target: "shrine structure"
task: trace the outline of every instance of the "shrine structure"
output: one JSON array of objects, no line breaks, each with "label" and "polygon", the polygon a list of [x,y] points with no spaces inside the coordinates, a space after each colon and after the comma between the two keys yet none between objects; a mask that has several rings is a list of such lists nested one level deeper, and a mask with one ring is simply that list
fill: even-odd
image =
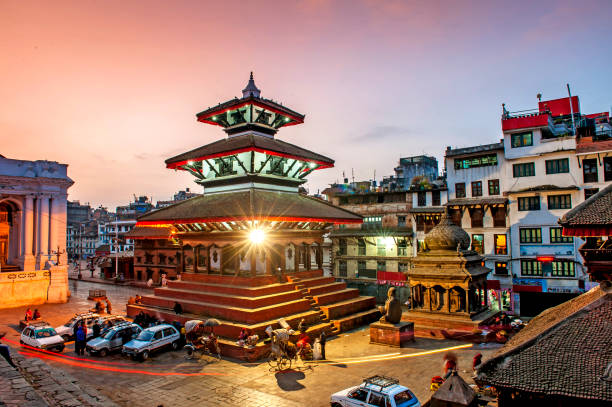
[{"label": "shrine structure", "polygon": [[[333,167],[332,159],[275,138],[280,128],[304,123],[304,116],[274,101],[262,98],[252,76],[241,97],[230,100],[196,114],[198,121],[222,127],[228,137],[165,160],[167,168],[188,171],[204,189],[204,194],[139,217],[135,229],[126,235],[135,240],[134,274],[136,279],[159,281],[162,273],[170,278],[166,287],[156,288],[154,295],[142,297],[142,304],[127,305],[129,317],[143,312],[166,321],[213,318],[219,319],[222,324],[214,329],[220,336],[222,354],[245,360],[256,360],[268,351],[261,341],[255,348],[238,347],[235,342],[243,327],[264,339],[266,326],[277,328],[279,318],[283,318],[295,329],[302,318],[311,336],[317,335],[323,330],[332,335],[375,320],[381,315],[375,307],[375,298],[359,296],[358,289],[347,289],[345,284],[323,275],[322,236],[335,224],[362,223],[361,216],[299,192],[298,188],[312,171]],[[177,302],[182,306],[183,314],[177,316],[172,309]],[[180,273],[180,280],[172,279]]]},{"label": "shrine structure", "polygon": [[470,243],[469,235],[460,227],[454,224],[446,211],[438,224],[425,237],[426,251],[419,253],[413,261],[413,268],[408,272],[411,291],[411,309],[402,315],[402,321],[414,322],[415,336],[426,337],[455,338],[468,334],[490,322],[498,313],[488,308],[486,294],[486,279],[490,269],[483,266],[483,257],[474,251],[468,250]]}]

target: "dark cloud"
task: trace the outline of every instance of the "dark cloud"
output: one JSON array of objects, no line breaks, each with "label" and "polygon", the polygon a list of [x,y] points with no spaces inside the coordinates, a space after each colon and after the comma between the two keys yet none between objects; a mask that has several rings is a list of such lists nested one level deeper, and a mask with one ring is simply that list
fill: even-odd
[{"label": "dark cloud", "polygon": [[386,141],[389,140],[397,140],[419,135],[420,133],[414,130],[403,127],[395,126],[378,126],[374,127],[366,133],[356,137],[350,137],[354,141],[358,141],[362,142],[367,141],[377,141],[382,139]]}]

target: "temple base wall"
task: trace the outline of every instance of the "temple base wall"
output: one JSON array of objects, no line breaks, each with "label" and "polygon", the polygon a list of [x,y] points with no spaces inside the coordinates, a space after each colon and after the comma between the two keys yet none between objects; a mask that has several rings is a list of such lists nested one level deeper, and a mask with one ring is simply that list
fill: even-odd
[{"label": "temple base wall", "polygon": [[414,341],[414,324],[411,322],[402,322],[395,324],[377,322],[370,324],[370,343],[385,345],[395,347],[401,347],[409,342]]},{"label": "temple base wall", "polygon": [[68,301],[69,296],[67,266],[56,266],[48,270],[36,270],[0,273],[0,309],[48,303],[64,303]]}]

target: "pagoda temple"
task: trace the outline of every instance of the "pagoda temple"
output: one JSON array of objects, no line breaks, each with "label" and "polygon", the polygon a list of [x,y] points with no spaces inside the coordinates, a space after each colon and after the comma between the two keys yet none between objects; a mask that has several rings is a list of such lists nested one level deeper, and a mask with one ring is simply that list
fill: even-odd
[{"label": "pagoda temple", "polygon": [[[252,75],[240,98],[233,99],[198,113],[197,121],[222,127],[228,137],[165,160],[167,168],[188,171],[204,189],[204,194],[141,216],[128,236],[135,240],[134,279],[159,283],[162,273],[169,277],[167,287],[156,288],[153,296],[144,296],[141,305],[128,305],[128,315],[133,316],[142,311],[165,321],[216,318],[222,323],[215,331],[220,335],[222,354],[246,360],[256,360],[267,351],[263,343],[251,349],[238,347],[235,342],[242,328],[247,328],[264,339],[266,326],[278,327],[278,319],[283,318],[294,327],[303,319],[311,335],[318,335],[322,329],[331,335],[372,321],[379,316],[374,297],[361,297],[358,291],[323,275],[322,237],[335,224],[362,223],[361,216],[299,192],[299,188],[311,172],[334,166],[332,159],[278,139],[276,135],[280,128],[304,123],[304,116],[274,101],[262,98]],[[176,303],[181,304],[184,314],[176,316],[172,309]]]},{"label": "pagoda temple", "polygon": [[402,315],[402,320],[415,323],[415,336],[445,338],[464,337],[490,322],[499,313],[488,308],[486,294],[486,280],[490,269],[484,267],[483,257],[472,250],[468,250],[470,243],[470,237],[463,229],[452,222],[447,211],[438,224],[425,237],[426,251],[419,253],[414,260],[412,269],[408,272],[411,291],[411,309]]}]

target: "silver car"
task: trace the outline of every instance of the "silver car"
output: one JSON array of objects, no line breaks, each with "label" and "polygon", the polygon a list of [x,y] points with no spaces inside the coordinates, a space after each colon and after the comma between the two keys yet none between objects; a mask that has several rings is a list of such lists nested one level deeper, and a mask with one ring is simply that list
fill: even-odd
[{"label": "silver car", "polygon": [[113,351],[121,350],[124,344],[130,341],[138,336],[143,329],[138,325],[130,322],[124,322],[107,329],[102,335],[87,342],[86,349],[90,355],[98,355],[104,357]]},{"label": "silver car", "polygon": [[159,350],[163,348],[169,347],[173,350],[177,350],[180,346],[180,334],[173,325],[165,324],[150,327],[145,329],[134,339],[124,345],[122,353],[130,356],[134,359],[138,358],[142,361],[146,360],[152,352]]}]

